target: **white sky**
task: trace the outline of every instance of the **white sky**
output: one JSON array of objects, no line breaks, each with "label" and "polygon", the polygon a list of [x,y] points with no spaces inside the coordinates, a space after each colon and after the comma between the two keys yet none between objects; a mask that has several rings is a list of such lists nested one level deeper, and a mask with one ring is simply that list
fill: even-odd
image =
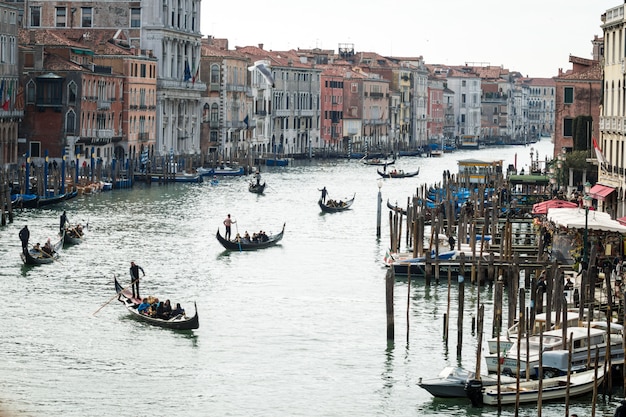
[{"label": "white sky", "polygon": [[255,46],[263,42],[265,50],[305,49],[317,47],[337,51],[338,44],[345,43],[353,44],[356,52],[376,52],[382,55],[409,56],[423,56],[427,64],[462,65],[466,62],[481,63],[504,67],[532,77],[551,77],[557,75],[559,68],[570,69],[569,54],[585,58],[592,58],[591,41],[595,35],[602,36],[600,17],[606,10],[623,4],[623,0],[529,0],[517,2],[497,0],[386,0],[381,2],[344,0],[314,0],[309,2],[281,0],[239,0],[235,1],[202,1],[201,34],[228,39],[230,50],[237,46]]}]

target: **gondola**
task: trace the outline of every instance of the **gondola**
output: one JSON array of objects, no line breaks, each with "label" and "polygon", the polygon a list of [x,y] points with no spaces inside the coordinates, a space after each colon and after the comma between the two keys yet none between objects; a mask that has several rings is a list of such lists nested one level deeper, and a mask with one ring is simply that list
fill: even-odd
[{"label": "gondola", "polygon": [[222,245],[222,246],[228,250],[239,251],[250,251],[264,248],[276,245],[283,237],[285,226],[285,224],[283,224],[281,232],[277,234],[269,235],[267,241],[255,241],[243,238],[236,240],[228,240],[221,236],[219,229],[216,234],[216,238]]},{"label": "gondola", "polygon": [[355,198],[355,193],[352,198],[345,201],[340,200],[338,201],[332,200],[330,199],[323,202],[321,198],[318,200],[318,204],[323,212],[330,213],[344,211],[349,209],[353,203]]},{"label": "gondola", "polygon": [[78,225],[72,225],[65,227],[64,232],[64,244],[69,245],[74,245],[82,243],[84,240],[84,230],[88,228],[88,224],[82,228],[80,232],[76,229]]},{"label": "gondola", "polygon": [[57,195],[47,196],[41,197],[39,198],[37,207],[41,207],[53,204],[56,204],[66,199],[66,194],[61,194]]},{"label": "gondola", "polygon": [[392,205],[388,199],[387,201],[387,207],[391,210],[397,213],[401,214],[405,216],[407,215],[407,210],[403,208],[396,205]]},{"label": "gondola", "polygon": [[262,194],[263,193],[266,186],[266,184],[264,181],[261,185],[260,183],[258,184],[254,182],[251,182],[249,185],[249,191],[253,193],[260,194]]},{"label": "gondola", "polygon": [[382,171],[379,169],[377,170],[380,176],[384,178],[405,178],[417,176],[419,173],[419,167],[417,171],[410,172],[406,172],[402,170]]},{"label": "gondola", "polygon": [[382,160],[378,158],[373,158],[375,159],[364,159],[362,160],[363,164],[367,165],[376,166],[384,166],[393,165],[395,162],[395,158],[392,160]]},{"label": "gondola", "polygon": [[127,288],[123,288],[116,278],[114,276],[115,290],[118,295],[118,300],[123,304],[134,319],[145,322],[152,325],[165,328],[177,330],[191,330],[199,328],[199,322],[196,302],[194,302],[194,315],[190,317],[185,315],[179,315],[169,319],[169,320],[153,317],[141,313],[136,309],[141,300],[137,298],[133,298],[131,290]]},{"label": "gondola", "polygon": [[47,254],[41,250],[37,250],[31,247],[27,252],[22,251],[20,255],[21,258],[26,265],[34,265],[49,264],[54,262],[58,260],[59,254],[63,246],[64,238],[64,233],[57,242],[52,245],[54,251],[52,255]]}]

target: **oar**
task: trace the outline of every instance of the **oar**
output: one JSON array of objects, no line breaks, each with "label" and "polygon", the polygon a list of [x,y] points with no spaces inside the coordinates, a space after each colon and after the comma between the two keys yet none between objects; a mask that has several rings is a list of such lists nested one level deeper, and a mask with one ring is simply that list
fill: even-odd
[{"label": "oar", "polygon": [[[239,238],[239,240],[237,240],[240,252],[242,252],[241,239],[240,235]],[[237,235],[239,235],[238,229],[238,225],[236,221],[235,220],[236,230]]]},{"label": "oar", "polygon": [[[99,311],[111,302],[116,298],[124,291],[129,288],[133,285],[138,281],[141,279],[139,277],[131,282],[131,284],[123,288],[118,292],[110,299],[106,302],[92,314],[95,316]],[[146,275],[142,276],[145,277],[145,276]],[[114,277],[115,279],[115,274]]]}]

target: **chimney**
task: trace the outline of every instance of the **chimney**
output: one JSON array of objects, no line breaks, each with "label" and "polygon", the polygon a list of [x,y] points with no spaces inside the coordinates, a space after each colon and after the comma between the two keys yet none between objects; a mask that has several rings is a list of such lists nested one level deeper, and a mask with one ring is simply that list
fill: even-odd
[{"label": "chimney", "polygon": [[258,46],[259,49],[263,49],[264,45],[263,43],[259,43]]}]

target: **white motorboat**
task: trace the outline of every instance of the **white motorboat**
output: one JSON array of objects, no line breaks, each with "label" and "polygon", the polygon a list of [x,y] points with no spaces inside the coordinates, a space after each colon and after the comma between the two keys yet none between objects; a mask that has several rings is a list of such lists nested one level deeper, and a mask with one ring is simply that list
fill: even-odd
[{"label": "white motorboat", "polygon": [[[418,385],[427,391],[433,396],[443,398],[449,398],[466,397],[465,386],[468,381],[475,380],[475,373],[459,367],[448,366],[443,369],[437,377],[424,380],[419,379]],[[498,383],[497,377],[488,375],[481,375],[482,386],[492,386]],[[500,383],[511,383],[516,381],[516,379],[505,375],[501,375]]]},{"label": "white motorboat", "polygon": [[595,386],[602,384],[604,376],[604,368],[599,368],[571,374],[568,382],[567,375],[540,380],[521,381],[519,383],[503,384],[499,386],[492,386],[482,389],[479,384],[474,384],[468,390],[468,395],[475,406],[484,404],[489,405],[511,405],[515,405],[519,394],[519,403],[537,403],[540,392],[542,401],[561,400],[568,394],[572,397],[588,394],[593,391]]},{"label": "white motorboat", "polygon": [[[572,327],[567,329],[567,334],[572,336],[573,345],[572,358],[572,369],[584,363],[586,365],[588,354],[594,362],[597,349],[599,353],[599,360],[604,360],[607,342],[610,344],[611,360],[614,364],[624,363],[624,350],[622,344],[622,336],[618,333],[607,334],[607,330],[591,326],[589,327]],[[563,340],[562,330],[552,330],[543,333],[543,342],[540,335],[533,335],[528,338],[528,347],[526,337],[520,341],[520,347],[519,374],[526,375],[526,369],[534,373],[539,363],[539,355],[544,352],[564,349],[568,346],[569,340]],[[508,374],[515,375],[518,369],[517,350],[517,343],[513,343],[508,351],[499,353],[492,353],[485,355],[488,372],[493,373],[497,372],[499,367],[500,371]],[[540,341],[542,346],[540,351]]]}]

